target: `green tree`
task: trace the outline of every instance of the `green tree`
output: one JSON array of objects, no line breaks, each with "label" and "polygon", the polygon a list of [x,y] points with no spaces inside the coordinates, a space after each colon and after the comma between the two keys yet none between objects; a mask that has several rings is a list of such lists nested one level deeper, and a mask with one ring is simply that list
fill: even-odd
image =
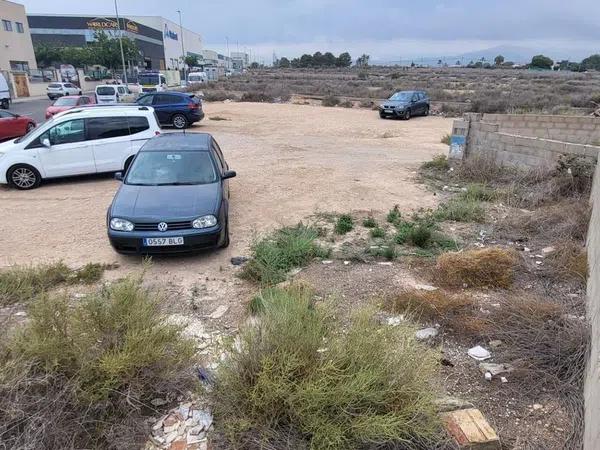
[{"label": "green tree", "polygon": [[57,63],[61,62],[61,49],[55,46],[46,44],[36,44],[34,47],[34,51],[37,64],[40,67],[50,67]]},{"label": "green tree", "polygon": [[341,67],[347,67],[351,66],[352,62],[352,58],[350,54],[347,52],[345,52],[340,54],[337,58],[336,62],[336,66]]},{"label": "green tree", "polygon": [[300,58],[299,63],[299,67],[303,68],[312,67],[313,65],[313,56],[309,54],[303,54]]},{"label": "green tree", "polygon": [[366,67],[370,64],[369,63],[370,56],[366,54],[362,54],[356,61],[356,65],[359,67]]},{"label": "green tree", "polygon": [[319,67],[324,65],[324,62],[323,55],[321,52],[317,51],[312,56],[312,65],[316,67]]},{"label": "green tree", "polygon": [[250,64],[250,68],[253,69],[258,69],[260,66],[258,62],[253,62]]},{"label": "green tree", "polygon": [[[119,40],[108,36],[103,30],[95,34],[96,40],[89,45],[93,53],[95,63],[100,64],[111,69],[120,68],[122,64]],[[135,42],[131,38],[123,37],[122,42],[125,61],[130,61],[135,64],[139,62],[140,58],[139,50]]]},{"label": "green tree", "polygon": [[277,67],[282,68],[289,68],[291,64],[289,59],[285,57],[281,57],[277,62]]},{"label": "green tree", "polygon": [[494,58],[494,62],[496,66],[500,66],[504,63],[505,59],[503,55],[498,55]]},{"label": "green tree", "polygon": [[184,62],[188,67],[192,67],[200,65],[199,64],[199,60],[197,55],[187,55],[184,60]]},{"label": "green tree", "polygon": [[332,67],[336,65],[336,58],[331,52],[327,52],[323,54],[323,65],[327,67]]},{"label": "green tree", "polygon": [[530,62],[530,67],[534,68],[545,69],[551,69],[554,63],[552,59],[546,56],[542,55],[537,55],[532,58],[531,64]]},{"label": "green tree", "polygon": [[600,70],[600,54],[594,54],[582,60],[580,66],[581,66],[581,70]]}]

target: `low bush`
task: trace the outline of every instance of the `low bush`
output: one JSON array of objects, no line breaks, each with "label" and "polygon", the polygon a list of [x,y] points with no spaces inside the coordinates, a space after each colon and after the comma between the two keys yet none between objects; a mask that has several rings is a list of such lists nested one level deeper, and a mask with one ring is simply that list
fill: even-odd
[{"label": "low bush", "polygon": [[151,400],[157,397],[171,398],[184,393],[195,385],[194,360],[194,344],[181,337],[179,328],[168,324],[160,312],[160,298],[141,287],[141,280],[128,279],[109,286],[71,307],[67,297],[40,297],[30,308],[29,321],[23,328],[12,334],[0,353],[0,435],[7,448],[140,448],[150,432],[145,414],[152,414]]},{"label": "low bush", "polygon": [[256,102],[271,103],[275,100],[273,97],[263,92],[248,91],[250,92],[244,92],[241,97],[239,101],[242,102]]},{"label": "low bush", "polygon": [[314,257],[326,257],[328,252],[315,242],[318,237],[318,230],[300,223],[294,227],[285,227],[256,242],[252,247],[252,257],[244,266],[240,276],[247,279],[253,280],[265,285],[272,285],[285,280],[287,272],[294,267],[301,267],[309,263]]},{"label": "low bush", "polygon": [[347,214],[343,214],[338,217],[334,229],[336,234],[342,235],[347,233],[353,229],[354,223],[353,218]]},{"label": "low bush", "polygon": [[376,227],[371,229],[370,234],[372,238],[384,238],[385,236],[385,231],[383,228],[379,227]]},{"label": "low bush", "polygon": [[339,97],[333,96],[327,96],[323,98],[321,102],[322,106],[329,107],[333,107],[339,105],[341,101],[340,101]]},{"label": "low bush", "polygon": [[369,216],[363,220],[363,226],[367,228],[374,228],[378,226],[377,222],[376,221],[373,217]]},{"label": "low bush", "polygon": [[473,155],[468,158],[465,158],[462,162],[456,169],[456,173],[457,177],[463,180],[481,183],[491,183],[501,181],[507,181],[512,177],[511,170],[497,163],[493,156],[485,155]]},{"label": "low bush", "polygon": [[450,167],[448,160],[446,156],[442,154],[433,157],[432,160],[422,163],[421,168],[424,169],[431,169],[447,171]]},{"label": "low bush", "polygon": [[369,310],[354,317],[345,331],[341,331],[323,305],[313,304],[311,291],[292,287],[286,290],[274,290],[265,298],[259,322],[241,328],[238,342],[227,349],[228,356],[219,366],[217,376],[218,382],[213,392],[214,411],[232,448],[302,448],[335,449],[362,448],[373,444],[415,449],[433,448],[442,438],[434,404],[435,389],[432,382],[437,362],[437,353],[415,341],[413,326],[402,324],[397,327],[380,327]]},{"label": "low bush", "polygon": [[20,267],[17,266],[0,271],[0,306],[4,306],[12,303],[29,301],[45,291],[66,283],[79,283],[90,284],[100,280],[105,270],[114,267],[108,264],[89,263],[78,269],[71,269],[62,262],[34,266]]},{"label": "low bush", "polygon": [[353,108],[354,106],[353,102],[347,100],[340,103],[339,106],[346,108]]},{"label": "low bush", "polygon": [[399,205],[395,205],[388,213],[386,217],[387,222],[394,224],[398,224],[400,222],[401,218],[401,214],[399,210]]},{"label": "low bush", "polygon": [[220,90],[213,90],[209,91],[205,91],[203,98],[204,101],[212,102],[228,100],[236,100],[237,96],[234,93]]},{"label": "low bush", "polygon": [[435,219],[441,221],[448,220],[460,222],[483,222],[485,219],[485,210],[479,201],[462,198],[452,198],[446,203],[440,205],[434,214]]},{"label": "low bush", "polygon": [[464,200],[472,202],[483,201],[494,201],[497,197],[497,195],[493,189],[484,184],[477,183],[473,183],[466,186],[466,191],[461,192],[459,197]]},{"label": "low bush", "polygon": [[560,280],[574,280],[580,282],[584,287],[588,274],[588,261],[586,247],[580,243],[572,241],[565,241],[555,245],[555,250],[548,255],[544,260],[544,264],[543,271],[545,275]]},{"label": "low bush", "polygon": [[450,145],[451,141],[451,136],[450,134],[446,134],[441,138],[440,143],[448,145]]},{"label": "low bush", "polygon": [[452,286],[461,286],[466,283],[469,287],[495,287],[508,288],[512,284],[515,271],[518,261],[518,256],[514,251],[496,247],[492,247],[460,252],[450,252],[442,254],[437,258],[436,277],[442,283]]}]

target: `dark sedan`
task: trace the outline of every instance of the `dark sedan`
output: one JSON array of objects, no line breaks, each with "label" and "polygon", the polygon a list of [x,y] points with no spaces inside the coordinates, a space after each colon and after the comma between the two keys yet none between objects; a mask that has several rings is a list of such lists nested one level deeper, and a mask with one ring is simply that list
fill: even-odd
[{"label": "dark sedan", "polygon": [[430,108],[430,100],[426,93],[422,91],[401,91],[395,93],[387,100],[382,103],[378,108],[380,117],[385,118],[389,117],[396,118],[401,118],[407,120],[416,115],[428,115]]},{"label": "dark sedan", "polygon": [[164,91],[146,94],[139,97],[135,103],[145,106],[152,106],[161,125],[171,125],[178,129],[183,129],[204,118],[204,113],[202,107],[202,103],[199,97],[188,93]]},{"label": "dark sedan", "polygon": [[108,236],[111,244],[118,253],[170,253],[187,252],[211,248],[225,248],[230,243],[228,218],[229,200],[229,179],[236,176],[236,172],[230,170],[217,143],[210,134],[202,133],[177,134],[160,135],[148,141],[139,151],[124,177],[119,173],[116,178],[124,180],[108,210],[107,219]]}]

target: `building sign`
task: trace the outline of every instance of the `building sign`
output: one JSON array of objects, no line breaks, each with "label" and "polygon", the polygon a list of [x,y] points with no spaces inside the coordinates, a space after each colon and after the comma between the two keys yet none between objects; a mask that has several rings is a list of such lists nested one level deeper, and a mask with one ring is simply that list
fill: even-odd
[{"label": "building sign", "polygon": [[169,38],[173,40],[178,40],[178,36],[176,32],[174,32],[171,30],[169,30],[168,26],[165,22],[164,28],[164,32],[163,34],[164,38]]},{"label": "building sign", "polygon": [[89,29],[98,30],[113,29],[117,29],[118,25],[116,21],[105,18],[98,18],[87,21],[87,25]]},{"label": "building sign", "polygon": [[137,23],[131,21],[127,21],[126,23],[126,27],[127,31],[134,33],[139,33],[139,28]]}]

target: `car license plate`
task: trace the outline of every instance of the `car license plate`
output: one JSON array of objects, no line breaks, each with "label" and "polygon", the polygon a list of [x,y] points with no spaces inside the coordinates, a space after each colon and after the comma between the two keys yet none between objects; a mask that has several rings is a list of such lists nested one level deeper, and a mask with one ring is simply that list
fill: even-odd
[{"label": "car license plate", "polygon": [[184,237],[168,237],[162,238],[143,238],[143,246],[167,246],[184,245]]},{"label": "car license plate", "polygon": [[389,109],[385,109],[384,112],[387,113],[393,113],[393,111]]}]

